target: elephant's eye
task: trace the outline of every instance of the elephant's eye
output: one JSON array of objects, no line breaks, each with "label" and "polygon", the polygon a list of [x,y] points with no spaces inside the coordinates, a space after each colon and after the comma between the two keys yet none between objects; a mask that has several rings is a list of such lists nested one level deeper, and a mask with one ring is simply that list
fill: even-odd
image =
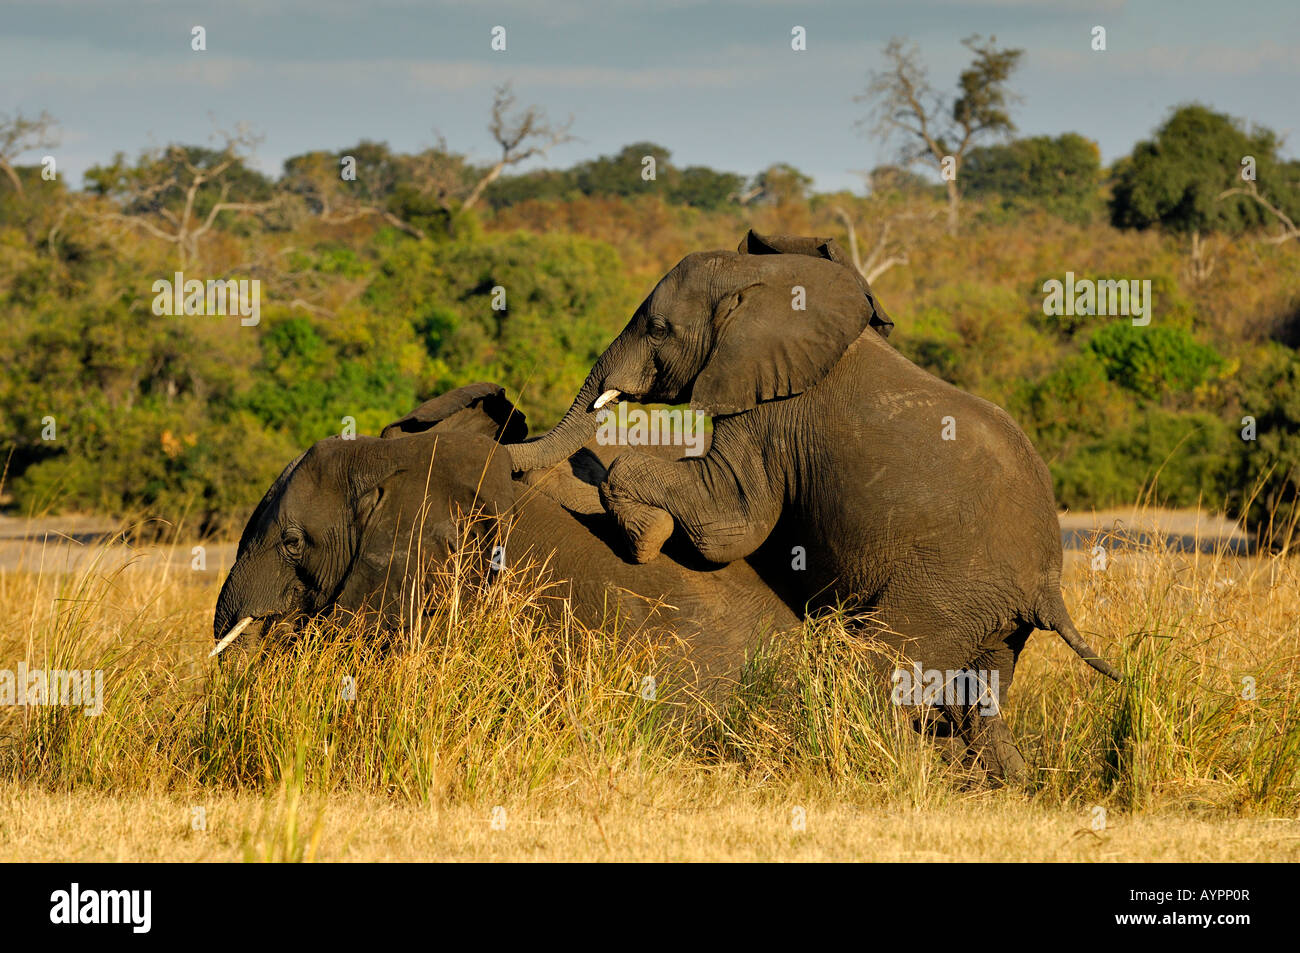
[{"label": "elephant's eye", "polygon": [[295,527],[287,527],[282,534],[282,545],[286,554],[295,559],[301,556],[304,545],[304,537],[301,531]]},{"label": "elephant's eye", "polygon": [[658,339],[662,339],[668,335],[670,329],[668,323],[664,318],[658,316],[654,316],[649,319],[648,326],[648,333],[651,338]]}]

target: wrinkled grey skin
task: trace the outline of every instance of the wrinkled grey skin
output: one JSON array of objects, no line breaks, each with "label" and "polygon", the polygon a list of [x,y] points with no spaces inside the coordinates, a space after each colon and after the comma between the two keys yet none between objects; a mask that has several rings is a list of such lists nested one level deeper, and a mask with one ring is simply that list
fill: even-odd
[{"label": "wrinkled grey skin", "polygon": [[[486,549],[502,544],[507,567],[549,561],[550,578],[560,583],[542,601],[558,616],[565,596],[578,619],[589,626],[609,625],[616,612],[621,633],[632,633],[646,625],[675,633],[689,644],[691,660],[702,674],[734,673],[745,652],[764,636],[797,627],[799,620],[744,561],[720,569],[697,559],[694,568],[666,558],[646,567],[629,561],[610,545],[616,532],[600,505],[595,485],[606,473],[599,459],[585,452],[558,468],[515,479],[500,441],[522,439],[527,427],[498,386],[480,383],[441,396],[386,428],[383,437],[321,440],[286,468],[254,512],[240,542],[236,561],[220,592],[213,621],[216,640],[248,615],[267,625],[337,609],[380,614],[389,625],[400,622],[415,573],[423,571],[409,555],[418,544],[433,564],[446,560],[457,540],[456,514],[482,512],[473,528]],[[420,523],[420,508],[426,499],[429,510]]]},{"label": "wrinkled grey skin", "polygon": [[[738,251],[690,254],[664,277],[596,363],[567,415],[550,433],[510,450],[516,469],[548,465],[582,444],[596,425],[591,401],[610,388],[640,402],[685,403],[714,417],[713,443],[704,457],[669,462],[630,450],[614,461],[599,492],[626,533],[637,560],[651,560],[675,528],[700,555],[719,563],[754,557],[771,585],[793,588],[799,611],[840,604],[873,611],[888,628],[884,642],[926,670],[997,669],[1003,697],[1028,634],[1035,628],[1054,629],[1098,671],[1118,677],[1079,637],[1060,596],[1062,552],[1050,475],[1027,438],[1003,410],[932,376],[903,357],[884,340],[889,324],[866,284],[831,241],[749,233]],[[996,773],[1019,774],[1025,766],[1000,718],[970,719],[968,710],[948,712],[992,763]],[[807,569],[793,569],[797,546],[806,552]],[[806,294],[806,310],[792,309],[796,288]],[[942,439],[950,417],[956,439]]]}]

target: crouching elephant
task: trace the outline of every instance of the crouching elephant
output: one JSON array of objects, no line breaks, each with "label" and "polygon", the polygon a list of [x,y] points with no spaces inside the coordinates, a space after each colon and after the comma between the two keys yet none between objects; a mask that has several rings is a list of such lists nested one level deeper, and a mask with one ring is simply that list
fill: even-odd
[{"label": "crouching elephant", "polygon": [[382,436],[321,440],[286,467],[253,512],[239,542],[237,558],[221,590],[213,620],[218,649],[253,623],[263,626],[338,609],[379,615],[391,624],[400,621],[417,574],[449,558],[463,528],[462,514],[478,513],[472,528],[499,559],[498,568],[546,564],[552,586],[541,600],[547,611],[559,615],[566,599],[578,620],[593,628],[617,619],[621,633],[668,629],[685,642],[699,673],[733,673],[749,648],[768,635],[795,628],[800,621],[743,560],[727,567],[662,560],[642,566],[622,557],[594,486],[606,473],[598,457],[584,450],[554,469],[515,478],[501,443],[521,440],[528,432],[523,418],[495,384],[477,384],[435,398],[385,429]]},{"label": "crouching elephant", "polygon": [[[996,671],[1000,696],[1010,686],[1016,660],[1033,628],[1055,630],[1090,665],[1112,678],[1118,674],[1081,639],[1060,596],[1062,550],[1050,474],[1024,434],[1004,411],[925,372],[885,342],[891,324],[869,287],[832,240],[748,234],[737,250],[690,254],[662,279],[597,361],[569,411],[551,433],[508,448],[516,471],[553,465],[591,438],[601,406],[618,399],[689,405],[714,417],[712,446],[702,458],[666,462],[632,450],[614,461],[601,488],[602,499],[623,528],[637,560],[650,561],[675,530],[701,555],[720,564],[753,556],[797,590],[808,609],[845,604],[877,613],[887,645],[926,671]],[[999,719],[977,723],[995,730],[1012,774],[1024,767]],[[967,707],[953,721],[971,726]]]}]

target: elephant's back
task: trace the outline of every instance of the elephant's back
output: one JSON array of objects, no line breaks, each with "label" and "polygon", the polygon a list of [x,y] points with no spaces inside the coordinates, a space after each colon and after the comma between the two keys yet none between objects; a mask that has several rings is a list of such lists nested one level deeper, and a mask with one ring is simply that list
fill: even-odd
[{"label": "elephant's back", "polygon": [[735,669],[746,651],[767,636],[795,628],[800,621],[793,611],[767,586],[748,563],[685,565],[666,553],[643,565],[627,559],[610,520],[603,514],[578,517],[548,497],[534,493],[518,507],[506,546],[507,565],[545,565],[549,583],[548,609],[556,612],[562,599],[567,598],[577,619],[586,626],[623,637],[656,630],[669,631],[687,642],[694,660],[711,669]]},{"label": "elephant's back", "polygon": [[877,492],[889,496],[889,486],[900,486],[900,498],[933,503],[962,494],[1007,499],[1017,508],[1055,512],[1050,474],[1026,435],[1004,409],[923,370],[872,333],[859,338],[824,382],[806,396],[828,409],[821,417],[819,453],[858,474],[883,470]]},{"label": "elephant's back", "polygon": [[1060,571],[1061,547],[1050,474],[1025,434],[1002,408],[927,373],[872,334],[860,338],[826,379],[783,413],[804,415],[807,447],[788,497],[797,508],[796,525],[820,525],[827,552],[815,582],[839,594],[877,596],[904,585],[910,593],[922,588],[935,594],[962,593],[961,599],[989,606],[1031,606],[1047,580]]}]

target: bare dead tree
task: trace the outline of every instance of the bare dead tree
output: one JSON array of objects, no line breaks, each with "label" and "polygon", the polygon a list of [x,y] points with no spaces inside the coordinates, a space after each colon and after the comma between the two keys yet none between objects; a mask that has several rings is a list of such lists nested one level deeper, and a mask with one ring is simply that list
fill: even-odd
[{"label": "bare dead tree", "polygon": [[1258,190],[1257,183],[1251,179],[1244,187],[1234,187],[1223,192],[1217,197],[1221,200],[1232,195],[1245,195],[1252,199],[1270,213],[1278,222],[1281,228],[1279,233],[1262,239],[1266,244],[1281,245],[1290,240],[1300,238],[1300,228],[1281,208],[1270,201]]},{"label": "bare dead tree", "polygon": [[856,221],[842,205],[834,205],[830,209],[846,228],[850,254],[855,266],[870,284],[893,267],[909,264],[911,254],[918,242],[918,226],[935,218],[938,213],[933,209],[925,210],[894,207],[881,207],[870,216],[875,223],[874,237],[870,242],[865,257],[861,254]]},{"label": "bare dead tree", "polygon": [[335,156],[315,153],[308,161],[301,162],[295,170],[294,190],[316,206],[315,215],[322,223],[330,225],[344,225],[364,218],[378,217],[403,232],[421,240],[428,238],[425,231],[378,204],[359,200],[354,193],[345,187],[339,175]]},{"label": "bare dead tree", "polygon": [[[195,163],[185,148],[175,144],[146,159],[138,169],[120,179],[117,190],[122,200],[122,210],[105,213],[105,217],[139,229],[176,247],[182,266],[186,266],[196,257],[199,241],[213,229],[219,216],[224,212],[255,213],[268,210],[278,205],[278,199],[258,202],[230,200],[231,182],[222,178],[244,159],[256,140],[246,131],[226,135],[224,146],[210,164]],[[218,185],[218,197],[201,216],[195,208],[201,188],[210,184]],[[169,207],[168,201],[178,198],[179,208]]]},{"label": "bare dead tree", "polygon": [[893,251],[890,242],[891,223],[887,221],[881,224],[865,260],[860,253],[856,227],[852,217],[840,206],[833,206],[832,210],[845,226],[849,244],[850,255],[856,268],[870,283],[894,266],[909,264],[909,258],[906,250]]},{"label": "bare dead tree", "polygon": [[916,46],[906,47],[900,38],[891,39],[884,52],[887,69],[873,73],[866,92],[854,100],[874,104],[871,116],[859,124],[884,137],[903,138],[902,159],[908,163],[923,161],[933,166],[943,179],[948,195],[948,233],[957,234],[961,193],[957,181],[958,170],[970,149],[981,139],[1016,131],[1006,106],[1015,97],[1005,89],[1005,83],[1018,64],[1022,50],[995,48],[995,36],[985,42],[976,34],[962,41],[975,56],[971,64],[959,75],[959,95],[952,98],[941,96],[930,84]]},{"label": "bare dead tree", "polygon": [[552,147],[574,140],[569,132],[573,122],[571,115],[565,122],[558,125],[552,124],[539,107],[531,106],[510,116],[517,102],[510,85],[506,83],[496,88],[488,129],[501,151],[501,155],[477,182],[461,205],[461,210],[467,210],[477,203],[488,186],[499,177],[506,168],[516,165],[536,156],[545,156]]},{"label": "bare dead tree", "polygon": [[1201,283],[1208,279],[1216,267],[1218,259],[1218,252],[1213,248],[1212,236],[1207,235],[1203,240],[1200,229],[1194,229],[1191,236],[1191,251],[1188,266],[1184,270],[1194,283]]},{"label": "bare dead tree", "polygon": [[12,115],[0,114],[0,172],[4,173],[21,197],[24,193],[23,185],[14,167],[14,162],[19,155],[33,150],[51,148],[57,144],[54,120],[47,112],[43,111],[34,118],[27,118],[20,111]]}]

